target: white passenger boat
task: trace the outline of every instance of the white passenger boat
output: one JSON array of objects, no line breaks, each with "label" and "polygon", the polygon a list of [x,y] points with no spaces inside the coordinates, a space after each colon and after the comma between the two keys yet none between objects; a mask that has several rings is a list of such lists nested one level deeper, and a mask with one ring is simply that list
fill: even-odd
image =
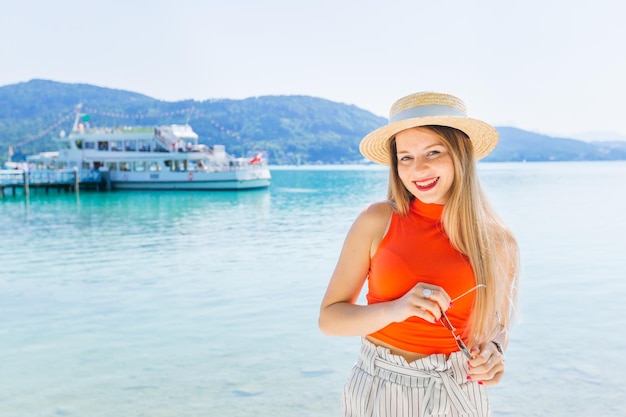
[{"label": "white passenger boat", "polygon": [[223,145],[208,146],[198,143],[198,136],[189,125],[168,125],[151,128],[141,127],[91,128],[81,120],[82,115],[78,113],[71,134],[56,139],[59,151],[42,153],[26,158],[32,169],[64,169],[71,168],[100,170],[112,189],[127,190],[155,189],[170,190],[235,190],[268,187],[271,181],[271,176],[264,153],[260,152],[252,158],[234,157],[226,153]]}]

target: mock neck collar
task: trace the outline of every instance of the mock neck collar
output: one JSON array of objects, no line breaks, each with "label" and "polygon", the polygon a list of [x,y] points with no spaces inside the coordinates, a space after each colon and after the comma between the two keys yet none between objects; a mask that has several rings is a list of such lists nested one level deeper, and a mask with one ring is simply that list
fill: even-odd
[{"label": "mock neck collar", "polygon": [[421,216],[432,220],[439,221],[441,220],[444,205],[436,204],[430,204],[424,203],[415,197],[411,202],[410,206],[410,210]]}]

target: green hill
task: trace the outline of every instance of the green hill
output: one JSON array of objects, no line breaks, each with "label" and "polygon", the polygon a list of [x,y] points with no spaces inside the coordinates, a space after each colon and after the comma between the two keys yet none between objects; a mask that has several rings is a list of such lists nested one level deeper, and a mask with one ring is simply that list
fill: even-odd
[{"label": "green hill", "polygon": [[604,143],[591,143],[572,139],[551,137],[514,128],[510,127],[497,127],[500,138],[498,146],[493,153],[486,157],[484,161],[573,161],[596,160],[615,160],[626,159],[626,142]]},{"label": "green hill", "polygon": [[[77,104],[82,103],[84,111],[90,114],[90,124],[102,126],[133,125],[152,125],[188,122],[198,134],[203,144],[224,144],[229,152],[238,155],[245,155],[261,149],[267,152],[272,164],[311,163],[345,163],[359,161],[358,143],[367,132],[385,123],[385,119],[357,107],[306,96],[267,96],[236,100],[221,99],[217,100],[168,102],[156,100],[140,94],[81,84],[67,84],[42,80],[34,80],[0,88],[0,155],[5,160],[9,145],[21,154],[29,154],[54,148],[53,138],[62,130],[69,131],[73,120],[71,114]],[[51,131],[40,133],[50,126],[55,126]]]},{"label": "green hill", "polygon": [[[63,130],[70,131],[75,106],[80,103],[90,116],[90,124],[98,126],[139,125],[150,126],[173,123],[189,123],[200,137],[200,142],[207,144],[224,144],[229,152],[238,156],[247,155],[261,149],[266,151],[272,164],[329,164],[362,162],[357,146],[362,137],[374,129],[387,123],[386,119],[354,106],[308,96],[263,96],[240,100],[216,99],[201,101],[190,100],[171,102],[157,100],[141,94],[83,84],[70,84],[44,80],[32,80],[27,82],[0,87],[0,161],[6,161],[10,146],[15,150],[14,160],[36,152],[55,149],[53,140]],[[618,143],[595,144],[569,139],[553,138],[508,127],[499,127],[500,145],[485,161],[508,161],[595,160],[626,159],[626,148]]]}]

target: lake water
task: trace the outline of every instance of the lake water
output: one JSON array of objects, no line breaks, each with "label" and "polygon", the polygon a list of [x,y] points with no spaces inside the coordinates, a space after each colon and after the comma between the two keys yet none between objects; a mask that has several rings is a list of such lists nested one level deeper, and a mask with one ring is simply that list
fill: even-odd
[{"label": "lake water", "polygon": [[[0,417],[65,416],[244,416],[339,416],[341,389],[358,354],[359,338],[324,337],[317,328],[318,307],[350,223],[367,203],[385,198],[387,175],[384,169],[369,167],[273,169],[273,184],[269,189],[243,192],[96,192],[35,194],[30,196],[5,196],[0,202]],[[505,379],[490,391],[495,416],[626,416],[626,185],[626,162],[574,163],[480,164],[480,176],[492,202],[519,238],[522,254],[520,318],[512,330]]]}]

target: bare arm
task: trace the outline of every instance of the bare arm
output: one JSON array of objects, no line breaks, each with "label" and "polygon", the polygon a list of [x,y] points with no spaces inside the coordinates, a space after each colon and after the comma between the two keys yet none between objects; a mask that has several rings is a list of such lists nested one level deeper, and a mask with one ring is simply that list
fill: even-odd
[{"label": "bare arm", "polygon": [[[328,335],[356,336],[372,333],[395,321],[402,321],[411,316],[421,317],[430,322],[434,322],[449,306],[450,299],[442,288],[431,285],[420,283],[402,297],[396,300],[369,305],[357,305],[356,302],[369,272],[370,260],[386,230],[391,213],[391,206],[386,202],[372,205],[359,215],[347,235],[336,267],[333,273],[320,309],[319,325],[321,330]],[[431,298],[425,298],[422,294],[423,287],[437,290]]]}]

